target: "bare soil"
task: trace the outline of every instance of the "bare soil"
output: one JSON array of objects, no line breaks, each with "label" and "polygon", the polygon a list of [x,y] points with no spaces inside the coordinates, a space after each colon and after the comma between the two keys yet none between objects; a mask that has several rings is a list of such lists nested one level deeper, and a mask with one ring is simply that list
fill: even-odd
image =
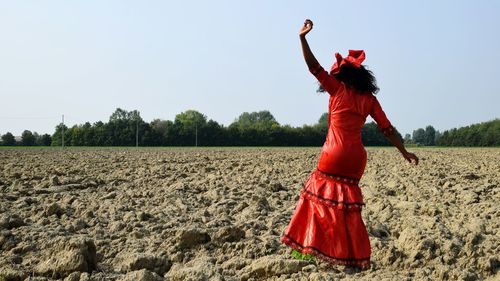
[{"label": "bare soil", "polygon": [[81,149],[0,149],[0,280],[27,280],[31,274],[34,280],[334,280],[499,280],[500,252],[500,148],[481,149],[477,148],[418,148],[413,151],[422,159],[419,166],[407,164],[394,148],[368,148],[368,165],[360,184],[366,205],[362,212],[370,237],[372,249],[372,268],[361,272],[346,268],[293,259],[288,248],[278,241],[294,210],[302,185],[317,164],[320,148],[269,148]]}]

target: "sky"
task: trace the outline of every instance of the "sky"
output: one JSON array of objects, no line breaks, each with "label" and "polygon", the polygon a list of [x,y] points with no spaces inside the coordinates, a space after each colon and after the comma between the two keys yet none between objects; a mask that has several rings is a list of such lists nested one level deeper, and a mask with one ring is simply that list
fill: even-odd
[{"label": "sky", "polygon": [[322,113],[327,111],[328,95],[316,93],[317,83],[306,67],[301,52],[298,33],[306,17],[314,20],[314,28],[308,35],[309,44],[321,64],[328,69],[334,61],[334,53],[347,54],[348,49],[364,49],[367,57],[365,63],[375,74],[380,90],[377,96],[390,121],[403,134],[428,125],[442,130],[500,118],[500,35],[500,1],[430,1],[331,1],[259,0],[109,1],[6,1],[0,0],[0,135],[8,131],[18,136],[26,129],[40,133],[53,133],[63,114],[67,126],[87,122],[108,121],[114,109],[139,110],[143,119],[148,122],[156,118],[173,120],[177,114],[192,108],[227,126],[243,112],[269,110],[280,124],[299,126],[316,123]]}]

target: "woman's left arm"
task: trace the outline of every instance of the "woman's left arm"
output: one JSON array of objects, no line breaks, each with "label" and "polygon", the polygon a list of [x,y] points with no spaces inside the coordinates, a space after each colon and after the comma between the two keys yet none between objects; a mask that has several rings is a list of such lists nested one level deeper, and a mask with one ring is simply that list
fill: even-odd
[{"label": "woman's left arm", "polygon": [[397,131],[391,124],[381,106],[378,100],[373,96],[373,105],[371,110],[370,115],[377,123],[377,124],[386,138],[400,151],[402,155],[408,162],[412,163],[412,159],[417,166],[419,161],[416,155],[406,150],[398,135]]},{"label": "woman's left arm", "polygon": [[389,141],[400,151],[402,155],[408,162],[412,163],[412,159],[416,166],[417,165],[418,165],[419,160],[417,156],[416,155],[412,153],[407,151],[400,139],[395,128],[391,126],[384,134]]}]

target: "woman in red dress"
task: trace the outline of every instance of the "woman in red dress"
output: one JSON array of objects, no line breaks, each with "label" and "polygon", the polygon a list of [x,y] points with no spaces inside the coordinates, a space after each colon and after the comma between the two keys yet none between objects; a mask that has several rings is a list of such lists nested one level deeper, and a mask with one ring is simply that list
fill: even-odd
[{"label": "woman in red dress", "polygon": [[368,115],[374,119],[381,130],[391,143],[396,146],[406,160],[418,164],[417,156],[407,151],[374,95],[378,90],[373,75],[361,64],[366,57],[363,50],[350,50],[346,59],[336,52],[336,60],[329,73],[322,68],[310,50],[305,36],[313,27],[312,21],[306,20],[300,32],[300,38],[304,57],[310,71],[318,80],[322,88],[329,93],[328,130],[316,170],[310,175],[303,188],[293,216],[282,237],[282,242],[293,248],[295,254],[313,256],[330,263],[346,265],[364,269],[369,269],[371,252],[369,238],[361,214],[361,209],[364,204],[361,191],[358,184],[366,165],[367,155],[361,140],[361,130]]}]

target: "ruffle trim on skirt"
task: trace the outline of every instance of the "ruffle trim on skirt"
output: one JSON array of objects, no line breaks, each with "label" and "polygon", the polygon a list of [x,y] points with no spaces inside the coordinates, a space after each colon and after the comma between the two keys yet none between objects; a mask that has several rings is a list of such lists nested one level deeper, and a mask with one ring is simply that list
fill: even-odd
[{"label": "ruffle trim on skirt", "polygon": [[338,209],[342,209],[348,211],[361,211],[363,205],[364,205],[361,191],[358,185],[360,179],[354,179],[336,175],[327,174],[316,169],[309,177],[300,193],[302,198],[313,201],[320,204]]},{"label": "ruffle trim on skirt", "polygon": [[355,202],[351,203],[344,202],[340,202],[325,198],[303,189],[302,191],[301,189],[301,197],[305,199],[313,201],[320,204],[339,209],[343,209],[349,211],[361,211],[362,207],[365,203],[359,203]]},{"label": "ruffle trim on skirt", "polygon": [[356,258],[358,259],[352,258],[346,259],[342,258],[338,258],[330,256],[313,247],[309,246],[304,246],[295,241],[291,238],[285,234],[281,237],[281,242],[285,244],[299,252],[303,254],[308,254],[312,255],[321,260],[328,263],[336,265],[344,265],[349,266],[358,267],[363,270],[369,269],[371,264],[370,261],[370,257],[364,258]]}]

